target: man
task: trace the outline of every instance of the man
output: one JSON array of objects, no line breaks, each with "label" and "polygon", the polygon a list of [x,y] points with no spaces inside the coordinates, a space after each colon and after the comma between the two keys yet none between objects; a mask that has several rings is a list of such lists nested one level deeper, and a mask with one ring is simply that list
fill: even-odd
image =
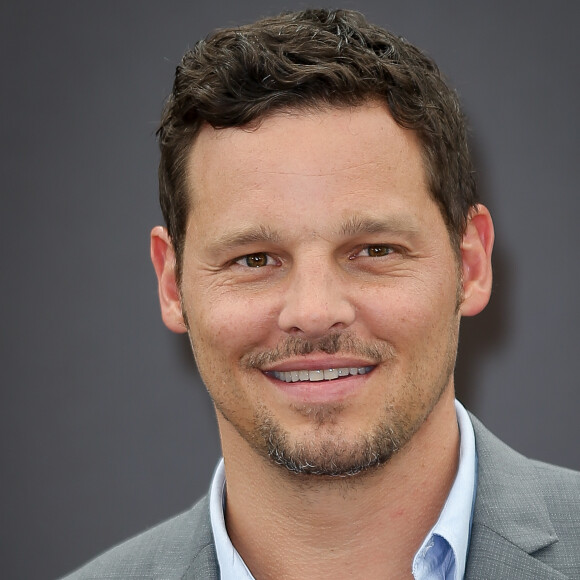
[{"label": "man", "polygon": [[152,230],[151,253],[158,280],[163,321],[174,332],[188,332],[197,364],[215,405],[224,459],[217,468],[209,495],[190,511],[112,550],[70,578],[453,578],[580,578],[580,474],[527,460],[498,441],[454,399],[453,375],[460,319],[480,312],[490,299],[493,228],[490,214],[477,198],[463,120],[455,94],[445,84],[435,64],[414,47],[348,11],[307,10],[216,33],[183,57],[159,130],[161,203],[167,227]]}]

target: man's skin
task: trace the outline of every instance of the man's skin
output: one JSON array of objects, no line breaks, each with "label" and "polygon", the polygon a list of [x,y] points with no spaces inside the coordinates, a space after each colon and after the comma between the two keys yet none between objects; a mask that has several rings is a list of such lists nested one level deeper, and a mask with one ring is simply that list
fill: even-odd
[{"label": "man's skin", "polygon": [[[163,322],[174,332],[189,332],[199,370],[215,404],[225,462],[227,485],[226,526],[234,545],[256,578],[411,578],[411,559],[440,513],[454,479],[458,463],[459,436],[454,406],[453,372],[460,318],[480,313],[488,301],[491,289],[492,220],[485,206],[472,210],[460,247],[454,248],[439,207],[429,193],[420,145],[413,132],[399,127],[381,103],[369,102],[358,107],[275,113],[252,128],[202,129],[191,149],[188,164],[188,183],[191,206],[184,249],[182,281],[178,284],[174,251],[165,228],[157,227],[152,231],[151,252],[158,279]],[[286,382],[272,372],[352,368],[371,371],[332,380]],[[270,433],[283,455],[306,467],[298,475],[270,460],[268,442]],[[378,455],[382,463],[348,476]]]}]

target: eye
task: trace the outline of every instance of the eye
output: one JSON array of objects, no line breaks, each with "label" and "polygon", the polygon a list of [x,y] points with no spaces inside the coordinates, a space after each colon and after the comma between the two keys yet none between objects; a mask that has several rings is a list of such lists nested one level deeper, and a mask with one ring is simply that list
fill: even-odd
[{"label": "eye", "polygon": [[376,245],[372,245],[366,246],[353,256],[350,258],[363,257],[383,257],[393,253],[394,251],[393,247],[388,245],[378,244]]},{"label": "eye", "polygon": [[393,250],[390,246],[382,245],[377,245],[373,246],[370,246],[365,249],[370,257],[378,257],[385,256],[393,252]]},{"label": "eye", "polygon": [[236,260],[235,259],[235,263],[246,267],[254,268],[258,268],[270,265],[274,265],[275,263],[274,259],[266,253],[261,252],[259,253],[249,254],[241,257]]}]

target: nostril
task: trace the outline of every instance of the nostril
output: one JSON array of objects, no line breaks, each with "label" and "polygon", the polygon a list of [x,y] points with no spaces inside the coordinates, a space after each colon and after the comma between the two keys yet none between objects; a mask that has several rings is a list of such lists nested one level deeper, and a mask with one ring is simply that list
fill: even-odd
[{"label": "nostril", "polygon": [[354,320],[354,309],[348,305],[341,305],[341,308],[318,310],[294,309],[287,307],[280,313],[279,320],[279,327],[285,332],[289,334],[303,334],[311,338],[317,338],[325,335],[332,331],[339,331],[343,330],[352,324]]}]

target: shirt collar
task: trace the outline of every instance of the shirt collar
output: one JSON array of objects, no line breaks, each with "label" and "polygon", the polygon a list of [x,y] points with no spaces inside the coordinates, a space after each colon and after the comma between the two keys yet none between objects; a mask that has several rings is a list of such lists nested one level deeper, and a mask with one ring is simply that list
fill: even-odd
[{"label": "shirt collar", "polygon": [[446,567],[448,575],[435,576],[459,580],[464,577],[476,489],[477,460],[473,427],[467,411],[459,402],[455,401],[456,412],[460,434],[460,453],[457,474],[447,499],[438,520],[425,539],[413,560],[413,574],[416,579],[432,577],[429,568],[436,566]]},{"label": "shirt collar", "polygon": [[210,491],[210,517],[212,530],[214,538],[217,558],[220,571],[220,580],[254,580],[243,560],[231,542],[226,529],[224,513],[226,496],[224,459],[222,458],[218,463],[212,481]]},{"label": "shirt collar", "polygon": [[[460,434],[460,454],[457,474],[451,490],[438,520],[425,539],[413,560],[413,575],[417,578],[427,578],[428,556],[430,550],[437,549],[453,573],[450,577],[456,580],[462,579],[465,571],[476,485],[477,462],[474,431],[467,411],[459,402],[455,401],[456,412]],[[226,529],[224,514],[225,504],[225,472],[223,458],[216,467],[210,490],[210,519],[215,542],[216,552],[222,580],[253,580],[253,577],[231,542]]]}]

